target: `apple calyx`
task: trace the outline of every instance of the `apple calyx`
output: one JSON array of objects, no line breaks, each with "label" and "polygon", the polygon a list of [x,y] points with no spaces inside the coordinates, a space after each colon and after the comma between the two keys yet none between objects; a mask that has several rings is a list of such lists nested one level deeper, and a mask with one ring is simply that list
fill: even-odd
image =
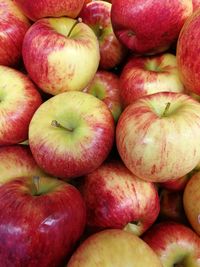
[{"label": "apple calyx", "polygon": [[138,236],[140,236],[142,233],[140,228],[141,224],[140,221],[134,221],[132,222],[131,222],[126,225],[125,226],[123,229],[123,230],[134,234]]},{"label": "apple calyx", "polygon": [[51,126],[59,128],[66,130],[70,132],[73,132],[74,129],[72,128],[68,128],[63,126],[56,120],[52,120],[51,125]]},{"label": "apple calyx", "polygon": [[167,102],[163,113],[161,117],[166,117],[167,115],[167,113],[170,107],[171,103],[169,102]]},{"label": "apple calyx", "polygon": [[175,263],[173,267],[183,267],[185,266],[181,263]]}]

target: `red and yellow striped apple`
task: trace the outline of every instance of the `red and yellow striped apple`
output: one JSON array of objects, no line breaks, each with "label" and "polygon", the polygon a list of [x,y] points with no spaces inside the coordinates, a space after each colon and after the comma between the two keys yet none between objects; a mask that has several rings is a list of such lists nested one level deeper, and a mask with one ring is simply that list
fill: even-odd
[{"label": "red and yellow striped apple", "polygon": [[124,107],[125,107],[139,98],[143,96],[159,92],[167,91],[170,92],[176,92],[180,93],[184,92],[184,87],[179,77],[177,66],[176,58],[173,54],[165,53],[164,54],[148,57],[133,57],[129,59],[123,68],[122,72],[120,76],[120,93],[122,102]]},{"label": "red and yellow striped apple", "polygon": [[47,17],[60,17],[64,16],[72,18],[76,18],[80,12],[84,4],[85,0],[75,0],[77,1],[71,0],[50,0],[52,1],[44,0],[33,0],[35,1],[29,0],[25,0],[27,1],[21,0],[14,0],[14,1],[24,13],[24,14],[32,20],[35,21],[42,18]]},{"label": "red and yellow striped apple", "polygon": [[23,50],[22,49],[24,63],[27,71],[32,80],[45,92],[54,95],[71,90],[80,90],[84,89],[96,73],[99,63],[99,47],[97,39],[91,28],[78,20],[71,19],[71,18],[62,17],[60,18],[48,18],[39,20],[32,25],[24,37]]},{"label": "red and yellow striped apple", "polygon": [[200,160],[200,104],[195,100],[185,94],[169,92],[161,92],[143,97],[128,106],[122,113],[118,121],[116,132],[116,142],[119,153],[126,166],[130,170],[137,176],[148,181],[163,182],[176,179],[185,175],[195,168]]},{"label": "red and yellow striped apple", "polygon": [[112,2],[111,17],[113,29],[117,37],[123,44],[136,53],[143,54],[153,54],[165,51],[176,41],[183,25],[187,18],[192,14],[193,10],[192,0],[153,0],[116,0]]},{"label": "red and yellow striped apple", "polygon": [[0,103],[1,101],[0,110],[0,146],[5,145],[16,144],[26,140],[28,137],[28,129],[30,121],[33,115],[37,108],[41,105],[42,101],[41,97],[36,87],[28,77],[24,74],[16,70],[9,67],[4,66],[0,66]]},{"label": "red and yellow striped apple", "polygon": [[13,1],[9,0],[0,0],[0,56],[0,65],[11,66],[16,66],[19,62],[21,58],[22,54],[22,45],[24,37],[26,32],[30,26],[30,24],[28,20],[22,13]]},{"label": "red and yellow striped apple", "polygon": [[100,166],[107,157],[113,145],[115,132],[114,121],[112,114],[104,102],[89,94],[82,92],[73,91],[60,94],[49,99],[40,106],[35,113],[30,123],[29,130],[29,142],[31,150],[36,161],[40,167],[50,174],[65,179],[82,176],[87,174]]}]

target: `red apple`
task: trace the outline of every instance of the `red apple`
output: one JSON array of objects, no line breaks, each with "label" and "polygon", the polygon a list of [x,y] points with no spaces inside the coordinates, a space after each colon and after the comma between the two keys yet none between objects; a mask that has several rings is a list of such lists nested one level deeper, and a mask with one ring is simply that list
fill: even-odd
[{"label": "red apple", "polygon": [[36,163],[28,146],[22,145],[14,145],[10,146],[4,146],[0,147],[0,185],[1,185],[10,180],[17,177],[28,176],[30,177],[44,175],[44,174],[41,169],[40,169]]},{"label": "red apple", "polygon": [[118,40],[113,32],[111,21],[111,3],[106,2],[101,0],[99,1],[94,1],[87,4],[82,10],[80,16],[82,18],[83,22],[90,26],[93,30],[97,37],[99,42],[100,52],[100,62],[99,67],[103,69],[110,69],[115,67],[121,63],[125,56],[126,50],[124,46]]},{"label": "red apple", "polygon": [[100,166],[107,157],[112,147],[114,139],[114,120],[110,111],[104,102],[89,94],[74,91],[60,94],[49,99],[40,106],[35,113],[30,123],[29,132],[29,144],[34,157],[39,166],[47,172],[54,176],[57,176],[64,179],[68,179],[85,175]]},{"label": "red apple", "polygon": [[81,10],[85,1],[83,0],[75,0],[77,1],[71,0],[52,0],[50,1],[46,0],[40,1],[42,0],[33,0],[35,1],[29,0],[25,0],[27,1],[21,0],[14,0],[19,7],[24,13],[24,14],[32,20],[35,21],[41,18],[48,17],[60,17],[64,16],[74,18],[76,18]]},{"label": "red apple", "polygon": [[41,103],[42,102],[41,97],[35,86],[27,76],[18,71],[5,66],[0,66],[0,85],[1,83],[0,92],[0,100],[1,104],[0,109],[0,145],[16,144],[26,140],[28,137],[28,129],[30,121],[34,113]]},{"label": "red apple", "polygon": [[101,100],[107,105],[111,112],[114,118],[114,119],[116,123],[122,111],[121,99],[120,96],[119,79],[117,75],[111,72],[105,71],[97,71],[93,79],[84,90],[84,92],[91,94],[95,96]]},{"label": "red apple", "polygon": [[126,166],[137,176],[148,181],[160,182],[164,182],[168,180],[174,180],[187,174],[200,162],[200,104],[189,96],[184,94],[168,92],[162,92],[142,97],[127,107],[122,113],[118,121],[116,132],[116,142],[119,153]]},{"label": "red apple", "polygon": [[200,46],[199,42],[200,34],[200,10],[194,13],[187,21],[184,25],[179,36],[177,47],[177,61],[181,79],[185,86],[187,90],[200,96],[200,89],[199,85],[200,81],[200,59],[199,54]]},{"label": "red apple", "polygon": [[11,66],[16,66],[19,62],[21,58],[22,50],[22,43],[26,32],[30,26],[30,24],[28,20],[21,12],[13,1],[9,0],[0,0],[0,15],[1,13],[0,20],[0,34],[1,32],[0,41],[0,65]]},{"label": "red apple", "polygon": [[91,236],[82,243],[75,252],[66,266],[69,267],[120,267],[124,266],[129,267],[145,267],[149,266],[154,267],[160,267],[162,266],[157,256],[153,251],[143,240],[136,236],[130,233],[121,230],[113,229],[102,231]]},{"label": "red apple", "polygon": [[170,222],[165,222],[152,226],[145,234],[143,239],[156,253],[160,259],[163,267],[175,266],[176,267],[198,267],[200,263],[200,238],[190,228],[178,223]]},{"label": "red apple", "polygon": [[33,267],[40,267],[61,266],[66,258],[72,250],[75,244],[83,232],[85,224],[85,206],[82,198],[78,190],[71,185],[56,179],[47,177],[34,177],[39,180],[33,180],[27,177],[20,178],[6,183],[0,187],[0,251],[1,267],[9,267],[13,266],[18,267],[26,266]]},{"label": "red apple", "polygon": [[175,42],[183,25],[186,20],[193,12],[192,0],[185,1],[169,0],[171,1],[161,0],[134,0],[136,1],[128,0],[116,0],[112,2],[111,17],[113,29],[116,35],[121,42],[136,53],[143,53],[153,54],[167,50],[173,42]]},{"label": "red apple", "polygon": [[92,172],[85,176],[83,184],[81,188],[82,194],[86,204],[87,214],[87,225],[94,229],[117,228],[121,229],[125,228],[125,230],[130,231],[137,235],[140,235],[146,231],[154,222],[158,216],[160,207],[158,194],[156,188],[152,183],[143,181],[134,175],[125,167],[121,161],[104,162],[101,166]]},{"label": "red apple", "polygon": [[123,105],[125,107],[137,99],[146,95],[164,91],[181,93],[184,92],[184,87],[179,78],[177,66],[176,57],[172,54],[166,53],[160,55],[148,57],[133,57],[128,60],[124,67],[120,76],[120,93]]},{"label": "red apple", "polygon": [[199,205],[200,193],[200,172],[197,172],[191,177],[186,186],[184,192],[183,199],[184,209],[187,217],[191,225],[196,232],[200,235],[200,209]]},{"label": "red apple", "polygon": [[70,90],[83,90],[95,74],[99,64],[99,47],[97,39],[92,29],[88,26],[86,24],[70,18],[63,17],[61,18],[48,18],[39,20],[32,25],[25,36],[23,44],[23,50],[22,50],[25,67],[33,81],[45,92],[53,95]]},{"label": "red apple", "polygon": [[183,203],[183,191],[171,191],[166,189],[162,189],[160,193],[160,208],[159,219],[166,221],[166,220],[170,220],[185,224],[187,222],[186,217],[184,212]]}]

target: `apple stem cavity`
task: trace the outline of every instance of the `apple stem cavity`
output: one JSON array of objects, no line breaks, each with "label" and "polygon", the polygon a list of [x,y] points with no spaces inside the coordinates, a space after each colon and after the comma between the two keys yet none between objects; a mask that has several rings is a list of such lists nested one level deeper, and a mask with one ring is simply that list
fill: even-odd
[{"label": "apple stem cavity", "polygon": [[169,102],[167,102],[163,113],[162,116],[163,117],[167,116],[167,113],[170,107],[171,103]]},{"label": "apple stem cavity", "polygon": [[68,37],[70,37],[73,30],[77,24],[82,22],[82,18],[78,18],[72,26],[67,36]]},{"label": "apple stem cavity", "polygon": [[35,186],[36,190],[36,195],[39,195],[39,193],[40,185],[39,187],[40,181],[40,177],[38,176],[33,176],[33,182]]},{"label": "apple stem cavity", "polygon": [[59,128],[66,130],[70,132],[73,132],[73,128],[67,128],[63,126],[56,120],[52,120],[51,125],[51,126]]}]

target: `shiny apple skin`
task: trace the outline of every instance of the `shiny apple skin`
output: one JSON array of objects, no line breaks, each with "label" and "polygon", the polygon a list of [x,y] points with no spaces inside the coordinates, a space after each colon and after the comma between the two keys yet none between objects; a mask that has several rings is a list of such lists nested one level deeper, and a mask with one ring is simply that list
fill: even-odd
[{"label": "shiny apple skin", "polygon": [[1,146],[0,149],[0,185],[4,184],[4,183],[16,178],[16,177],[29,176],[27,177],[39,176],[44,175],[44,173],[39,167],[34,159],[29,147],[30,146],[24,145],[12,145],[8,146]]},{"label": "shiny apple skin", "polygon": [[187,18],[192,14],[193,8],[191,0],[185,0],[181,1],[173,0],[124,0],[116,0],[112,2],[111,17],[113,29],[116,35],[121,42],[135,53],[142,54],[153,54],[162,52],[167,50],[173,42],[177,40],[180,31]]},{"label": "shiny apple skin", "polygon": [[[153,183],[143,181],[131,173],[120,160],[116,161],[109,161],[104,163],[94,171],[84,177],[84,181],[81,190],[84,199],[86,204],[87,212],[87,224],[94,229],[116,228],[121,229],[127,227],[126,229],[131,231],[135,234],[140,235],[146,231],[154,222],[157,218],[160,210],[159,199],[157,191]],[[134,225],[131,230],[131,225],[127,225],[130,223]]]},{"label": "shiny apple skin", "polygon": [[[200,154],[200,135],[200,104],[190,97],[184,94],[169,92],[162,92],[143,97],[128,106],[122,113],[118,121],[116,129],[116,142],[118,151],[127,168],[133,173],[140,178],[148,181],[159,182],[164,182],[170,180],[174,180],[187,174],[196,167],[199,162]],[[169,102],[169,109],[166,108]]]},{"label": "shiny apple skin", "polygon": [[64,263],[65,259],[72,250],[75,244],[80,237],[84,229],[85,223],[85,206],[79,191],[74,187],[68,184],[52,178],[48,178],[40,177],[40,186],[49,187],[49,191],[38,196],[36,194],[36,189],[33,184],[32,180],[27,177],[22,178],[8,182],[0,187],[0,251],[1,267],[57,267]]},{"label": "shiny apple skin", "polygon": [[200,48],[199,40],[200,36],[200,10],[196,11],[187,21],[184,25],[179,36],[177,46],[177,59],[178,67],[181,79],[187,90],[200,96],[200,90],[199,86],[200,78],[200,60],[198,52]]},{"label": "shiny apple skin", "polygon": [[98,39],[100,50],[100,59],[99,68],[107,70],[115,67],[121,63],[124,59],[127,53],[126,48],[119,42],[114,33],[112,28],[111,19],[111,3],[106,2],[101,0],[99,1],[94,1],[87,4],[81,11],[80,16],[84,22],[92,28]]},{"label": "shiny apple skin", "polygon": [[117,122],[120,115],[122,111],[122,106],[120,94],[119,77],[115,74],[111,72],[100,70],[98,70],[95,75],[91,82],[88,85],[83,91],[87,93],[91,94],[95,96],[101,100],[107,105],[111,112],[114,118],[115,122]]},{"label": "shiny apple skin", "polygon": [[179,223],[171,222],[164,222],[152,226],[148,231],[144,234],[143,239],[156,253],[160,259],[163,267],[175,266],[192,267],[200,267],[200,239],[198,235],[188,227],[183,225]]},{"label": "shiny apple skin", "polygon": [[35,21],[45,17],[59,17],[66,16],[72,18],[76,18],[81,10],[85,1],[83,0],[75,0],[77,1],[71,0],[50,0],[52,1],[44,0],[33,0],[35,1],[29,0],[25,0],[27,1],[21,0],[14,0],[14,1],[26,16],[30,18],[31,20]]},{"label": "shiny apple skin", "polygon": [[72,256],[66,267],[123,267],[145,267],[149,266],[154,267],[160,267],[162,266],[157,256],[153,251],[143,240],[136,236],[131,233],[126,232],[122,230],[116,229],[108,229],[92,235],[81,244]]},{"label": "shiny apple skin", "polygon": [[184,93],[184,85],[180,80],[177,66],[176,57],[172,54],[168,53],[164,53],[155,56],[143,57],[145,56],[137,57],[133,57],[128,60],[124,66],[121,73],[120,78],[120,94],[123,107],[125,107],[141,97],[151,94],[164,91],[171,92]]},{"label": "shiny apple skin", "polygon": [[[89,94],[83,92],[71,91],[54,96],[44,103],[36,111],[30,123],[29,130],[29,144],[34,157],[37,163],[43,170],[52,175],[66,180],[88,174],[90,172],[99,167],[108,156],[113,146],[115,134],[115,129],[114,120],[112,114],[104,102]],[[64,127],[56,127],[51,123],[55,120]],[[66,130],[71,127],[71,131]]]},{"label": "shiny apple skin", "polygon": [[30,23],[26,17],[22,13],[13,1],[9,0],[0,0],[0,30],[1,34],[0,43],[0,65],[8,66],[12,67],[16,67],[21,59],[22,55],[22,45],[25,34],[30,26]]},{"label": "shiny apple skin", "polygon": [[28,132],[29,124],[31,120],[33,115],[42,102],[42,100],[37,88],[29,78],[24,74],[16,70],[9,67],[4,66],[0,66],[0,98],[1,102],[0,109],[0,146],[5,145],[17,144],[28,139]]},{"label": "shiny apple skin", "polygon": [[54,95],[67,91],[74,90],[79,91],[83,90],[92,79],[96,72],[99,65],[100,55],[98,41],[95,34],[89,26],[77,20],[66,17],[62,17],[58,18],[48,18],[40,19],[31,26],[24,38],[22,50],[23,59],[25,67],[30,77],[37,85],[41,89],[46,93]]}]

